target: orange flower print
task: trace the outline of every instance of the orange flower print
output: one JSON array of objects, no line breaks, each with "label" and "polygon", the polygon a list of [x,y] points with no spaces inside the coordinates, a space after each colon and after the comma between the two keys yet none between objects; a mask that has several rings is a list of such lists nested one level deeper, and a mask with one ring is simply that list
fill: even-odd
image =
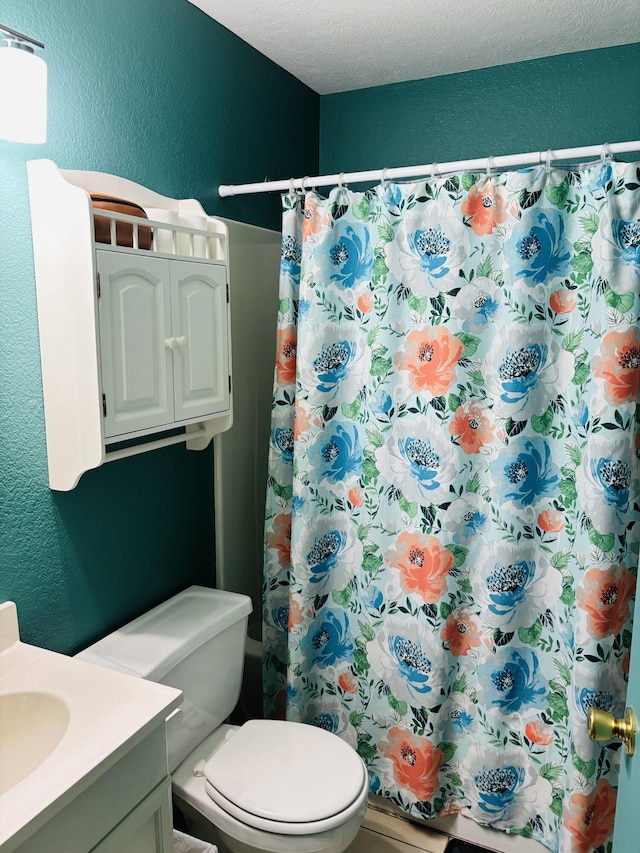
[{"label": "orange flower print", "polygon": [[430,800],[438,784],[438,776],[443,757],[442,751],[432,745],[431,741],[397,727],[391,727],[386,738],[381,742],[380,749],[381,753],[392,762],[394,779],[399,787],[408,791],[419,801]]},{"label": "orange flower print", "polygon": [[435,326],[409,332],[405,342],[404,351],[399,351],[394,358],[394,362],[399,370],[407,371],[411,388],[416,392],[429,391],[435,397],[443,395],[449,388],[455,379],[455,369],[463,350],[463,344],[443,326]]},{"label": "orange flower print", "polygon": [[290,564],[291,532],[291,517],[290,513],[282,513],[275,517],[272,524],[271,531],[267,539],[267,549],[278,550],[278,561],[283,568],[288,568]]},{"label": "orange flower print", "polygon": [[358,486],[353,486],[350,490],[348,494],[348,500],[351,505],[355,507],[361,507],[364,502],[364,493],[362,489]]},{"label": "orange flower print", "polygon": [[464,608],[459,608],[449,614],[440,635],[443,642],[447,644],[450,652],[456,657],[467,655],[472,648],[476,648],[482,643],[482,636],[479,623],[474,614]]},{"label": "orange flower print", "polygon": [[495,437],[495,425],[489,410],[474,402],[470,402],[459,406],[455,413],[454,419],[449,425],[450,434],[458,437],[460,446],[467,455],[478,453],[482,447],[494,441]]},{"label": "orange flower print", "polygon": [[457,815],[467,810],[463,803],[455,799],[449,799],[444,805],[438,814],[438,817],[444,817]]},{"label": "orange flower print", "polygon": [[590,853],[606,841],[613,831],[615,809],[617,793],[606,779],[600,779],[594,791],[588,795],[578,793],[572,794],[564,811],[563,824],[572,836],[572,853]]},{"label": "orange flower print", "polygon": [[359,297],[357,302],[357,306],[360,312],[364,314],[369,313],[372,309],[374,305],[374,299],[373,295],[369,290]]},{"label": "orange flower print", "polygon": [[640,340],[637,336],[640,332],[635,329],[630,329],[624,332],[613,331],[606,334],[602,341],[600,352],[592,359],[592,369],[594,376],[604,380],[604,392],[607,402],[614,405],[626,402],[636,402],[640,381]]},{"label": "orange flower print", "polygon": [[587,630],[592,639],[600,639],[620,633],[629,613],[629,607],[635,588],[635,579],[624,563],[605,570],[598,568],[589,569],[585,574],[577,595],[578,606],[587,613]]},{"label": "orange flower print", "polygon": [[564,513],[553,509],[549,509],[542,512],[538,515],[537,524],[540,529],[545,532],[559,532],[563,530],[565,526]]},{"label": "orange flower print", "polygon": [[495,184],[489,180],[485,180],[481,185],[475,184],[469,189],[467,199],[462,203],[461,210],[463,215],[469,218],[469,224],[476,235],[488,235],[492,233],[496,225],[504,222],[510,214],[515,214],[515,208],[509,204],[504,186]]},{"label": "orange flower print", "polygon": [[577,299],[573,291],[564,288],[560,288],[554,291],[553,291],[549,299],[550,308],[556,313],[563,314],[572,312],[577,307]]},{"label": "orange flower print", "polygon": [[291,593],[289,600],[288,623],[289,630],[301,624],[305,616],[303,604],[300,598],[292,594]]},{"label": "orange flower print", "polygon": [[289,385],[295,381],[296,371],[296,354],[297,344],[296,329],[293,327],[287,327],[277,329],[276,358],[276,368],[278,383],[282,386]]},{"label": "orange flower print", "polygon": [[344,672],[339,676],[338,681],[339,686],[345,693],[356,693],[358,689],[358,684],[356,679],[352,673],[348,672]]},{"label": "orange flower print", "polygon": [[319,212],[317,199],[312,195],[307,195],[305,199],[303,216],[302,237],[303,242],[311,236],[316,234],[329,222],[329,218],[328,214],[322,214]]},{"label": "orange flower print", "polygon": [[538,720],[527,723],[525,730],[525,736],[532,742],[541,745],[549,745],[554,741],[553,727]]},{"label": "orange flower print", "polygon": [[312,418],[312,413],[310,408],[306,402],[300,398],[296,398],[295,407],[294,430],[294,440],[297,440],[309,430],[312,425],[316,426],[320,426],[322,422],[320,417]]},{"label": "orange flower print", "polygon": [[408,592],[420,594],[425,603],[437,603],[447,587],[447,574],[453,563],[453,554],[441,545],[436,537],[417,533],[403,532],[397,538],[396,547],[389,550],[386,555],[386,559],[390,566],[400,571],[402,587]]}]

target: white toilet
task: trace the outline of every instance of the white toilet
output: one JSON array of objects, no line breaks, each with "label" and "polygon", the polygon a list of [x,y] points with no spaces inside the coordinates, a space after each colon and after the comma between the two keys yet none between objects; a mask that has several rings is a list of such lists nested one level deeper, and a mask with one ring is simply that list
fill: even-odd
[{"label": "white toilet", "polygon": [[268,851],[272,853],[342,853],[357,834],[365,814],[369,784],[365,764],[355,751],[338,737],[311,725],[271,720],[251,720],[240,727],[223,724],[235,706],[240,693],[247,622],[252,606],[249,597],[194,585],[76,655],[80,659],[178,688],[185,694],[182,706],[167,721],[168,755],[175,804],[185,817],[189,833],[233,853]]}]

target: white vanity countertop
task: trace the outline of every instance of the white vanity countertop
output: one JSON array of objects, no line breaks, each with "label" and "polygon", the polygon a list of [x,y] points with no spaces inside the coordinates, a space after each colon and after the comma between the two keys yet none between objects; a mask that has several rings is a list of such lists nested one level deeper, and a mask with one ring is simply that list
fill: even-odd
[{"label": "white vanity countertop", "polygon": [[[179,690],[117,672],[17,641],[9,642],[0,636],[0,700],[38,694],[52,706],[67,705],[68,723],[57,745],[31,773],[0,795],[0,851],[16,846],[27,838],[141,741],[181,704],[182,694]],[[11,720],[3,720],[0,735],[0,761],[5,761],[5,774],[9,759],[2,749],[2,739],[11,746]],[[22,736],[29,743],[29,732],[23,729]]]}]

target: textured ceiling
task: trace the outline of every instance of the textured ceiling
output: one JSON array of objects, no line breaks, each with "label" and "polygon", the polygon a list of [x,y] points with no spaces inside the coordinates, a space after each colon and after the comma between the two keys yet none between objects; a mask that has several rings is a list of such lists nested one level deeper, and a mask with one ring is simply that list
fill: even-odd
[{"label": "textured ceiling", "polygon": [[453,73],[565,53],[640,42],[640,0],[222,0],[188,0],[320,94],[338,92]]}]

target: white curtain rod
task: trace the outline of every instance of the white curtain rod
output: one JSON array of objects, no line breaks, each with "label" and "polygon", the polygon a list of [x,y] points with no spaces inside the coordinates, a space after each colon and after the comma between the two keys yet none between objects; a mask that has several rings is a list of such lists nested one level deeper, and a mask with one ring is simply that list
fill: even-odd
[{"label": "white curtain rod", "polygon": [[269,181],[237,185],[219,185],[218,192],[220,197],[298,189],[302,191],[314,187],[383,180],[392,180],[455,172],[483,171],[487,169],[527,165],[556,160],[577,159],[640,151],[640,140],[627,142],[562,149],[557,151],[534,152],[426,165],[393,168],[299,178],[293,178],[289,180]]}]

